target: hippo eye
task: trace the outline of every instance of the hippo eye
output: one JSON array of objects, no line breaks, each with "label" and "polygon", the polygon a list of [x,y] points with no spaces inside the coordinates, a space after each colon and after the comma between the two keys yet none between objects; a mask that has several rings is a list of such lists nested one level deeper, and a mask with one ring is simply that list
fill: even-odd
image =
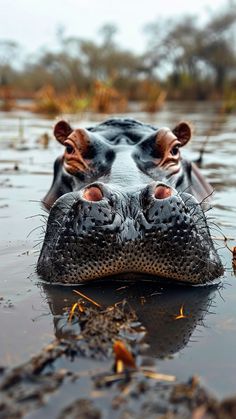
[{"label": "hippo eye", "polygon": [[180,146],[176,145],[172,148],[171,153],[173,156],[174,156],[178,155],[179,151],[179,147]]},{"label": "hippo eye", "polygon": [[66,151],[68,154],[72,154],[74,151],[73,145],[72,147],[70,144],[67,144],[66,147]]}]

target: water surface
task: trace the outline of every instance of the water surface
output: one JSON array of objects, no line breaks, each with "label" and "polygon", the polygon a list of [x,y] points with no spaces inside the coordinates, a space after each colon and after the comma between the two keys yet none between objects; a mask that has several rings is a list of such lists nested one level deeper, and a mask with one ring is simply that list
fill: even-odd
[{"label": "water surface", "polygon": [[[214,208],[209,214],[209,223],[226,270],[219,290],[215,287],[204,288],[168,287],[151,283],[125,285],[104,283],[97,285],[83,287],[84,291],[104,305],[126,298],[136,310],[140,320],[147,327],[148,354],[156,358],[158,367],[162,373],[175,374],[179,380],[185,379],[194,374],[200,375],[203,381],[220,397],[236,393],[236,366],[235,359],[236,337],[236,279],[232,271],[230,251],[226,248],[222,239],[224,235],[229,238],[228,246],[236,245],[236,175],[235,166],[236,144],[236,119],[234,115],[226,116],[219,113],[218,107],[208,103],[189,104],[169,103],[157,114],[151,115],[135,112],[132,116],[144,122],[148,122],[156,125],[174,127],[177,122],[184,120],[191,122],[194,128],[193,140],[184,152],[185,156],[193,160],[198,158],[201,145],[209,136],[204,156],[202,171],[214,187]],[[63,313],[64,308],[77,300],[70,287],[54,287],[41,284],[35,273],[35,266],[43,236],[46,214],[40,204],[40,200],[48,189],[52,180],[52,167],[54,159],[61,153],[61,146],[52,140],[46,150],[38,140],[41,135],[46,132],[51,133],[54,120],[24,112],[0,113],[0,314],[0,366],[14,366],[28,359],[56,336],[62,336],[64,332],[59,316]],[[106,118],[100,115],[84,115],[82,119],[75,116],[69,118],[73,126],[87,126]]]}]

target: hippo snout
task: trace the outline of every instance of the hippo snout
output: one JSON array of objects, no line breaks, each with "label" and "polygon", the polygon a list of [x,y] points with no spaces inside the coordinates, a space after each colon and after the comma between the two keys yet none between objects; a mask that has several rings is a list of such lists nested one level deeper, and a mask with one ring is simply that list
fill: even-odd
[{"label": "hippo snout", "polygon": [[203,209],[193,196],[184,192],[180,193],[170,186],[162,182],[153,182],[143,187],[139,187],[134,190],[122,189],[99,182],[95,182],[75,192],[71,192],[64,195],[55,202],[50,211],[45,239],[37,265],[37,271],[44,280],[55,283],[76,284],[109,276],[131,273],[156,276],[194,284],[200,284],[208,282],[222,275],[223,269],[210,235]]}]

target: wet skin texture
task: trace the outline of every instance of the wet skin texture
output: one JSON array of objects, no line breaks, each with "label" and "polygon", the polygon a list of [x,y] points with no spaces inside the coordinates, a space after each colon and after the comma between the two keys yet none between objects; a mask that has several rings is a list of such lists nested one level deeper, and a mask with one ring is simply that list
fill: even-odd
[{"label": "wet skin texture", "polygon": [[223,268],[212,241],[204,213],[203,204],[212,190],[195,165],[181,158],[179,149],[187,144],[191,136],[191,130],[188,124],[183,122],[173,129],[152,127],[131,119],[111,119],[89,129],[73,129],[64,121],[58,122],[54,130],[55,137],[65,148],[64,155],[56,160],[54,167],[54,177],[52,185],[44,200],[44,205],[50,210],[45,238],[37,266],[38,273],[44,280],[55,283],[76,284],[112,275],[139,274],[152,275],[154,280],[157,276],[194,284],[202,284],[213,280],[223,274]]}]

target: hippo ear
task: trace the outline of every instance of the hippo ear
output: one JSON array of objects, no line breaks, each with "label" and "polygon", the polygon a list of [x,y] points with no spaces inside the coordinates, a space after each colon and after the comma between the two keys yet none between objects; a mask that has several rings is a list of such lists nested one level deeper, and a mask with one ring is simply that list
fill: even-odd
[{"label": "hippo ear", "polygon": [[182,122],[178,124],[172,131],[176,136],[181,143],[181,146],[183,146],[187,144],[191,137],[191,128],[189,124],[185,122]]},{"label": "hippo ear", "polygon": [[71,127],[66,121],[62,120],[55,125],[54,130],[54,134],[57,140],[62,144],[64,144],[64,143],[67,138],[71,133],[73,131]]}]

